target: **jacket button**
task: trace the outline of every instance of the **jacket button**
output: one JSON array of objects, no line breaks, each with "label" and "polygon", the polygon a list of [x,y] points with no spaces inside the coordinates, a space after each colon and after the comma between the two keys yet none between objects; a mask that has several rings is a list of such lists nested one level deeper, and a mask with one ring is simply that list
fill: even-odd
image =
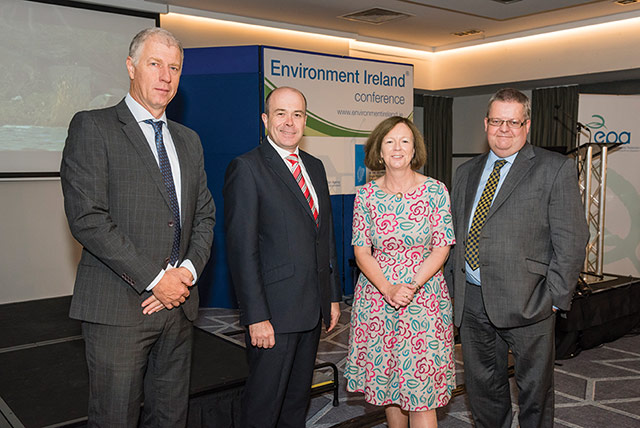
[{"label": "jacket button", "polygon": [[168,222],[168,226],[171,227],[175,226],[174,225],[174,221],[172,220]]},{"label": "jacket button", "polygon": [[168,256],[166,259],[165,257],[164,263],[165,267],[169,264],[170,260],[170,259]]}]

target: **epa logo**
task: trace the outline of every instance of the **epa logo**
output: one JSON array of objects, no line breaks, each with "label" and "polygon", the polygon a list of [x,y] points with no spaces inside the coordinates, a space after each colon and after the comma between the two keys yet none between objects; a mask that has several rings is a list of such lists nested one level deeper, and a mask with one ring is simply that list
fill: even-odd
[{"label": "epa logo", "polygon": [[594,143],[609,143],[630,144],[631,140],[631,133],[628,131],[623,131],[609,130],[606,126],[604,117],[600,115],[592,115],[593,121],[588,123],[586,126],[593,131],[597,131],[593,135]]}]

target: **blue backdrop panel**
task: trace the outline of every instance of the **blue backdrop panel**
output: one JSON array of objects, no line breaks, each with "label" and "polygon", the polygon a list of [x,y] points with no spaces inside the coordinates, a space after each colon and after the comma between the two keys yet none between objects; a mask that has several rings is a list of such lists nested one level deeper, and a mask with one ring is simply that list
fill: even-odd
[{"label": "blue backdrop panel", "polygon": [[254,148],[260,140],[260,118],[262,83],[260,72],[259,48],[255,46],[243,47],[230,47],[185,49],[184,67],[178,93],[166,112],[169,117],[195,130],[202,140],[208,184],[216,205],[216,220],[214,242],[211,257],[198,283],[201,299],[201,306],[230,308],[236,305],[227,268],[225,245],[222,191],[226,167],[233,158]]},{"label": "blue backdrop panel", "polygon": [[[216,220],[214,242],[210,260],[198,281],[202,307],[236,308],[236,301],[227,266],[224,227],[224,204],[222,193],[226,168],[232,159],[256,147],[264,133],[260,118],[263,101],[263,80],[261,47],[256,46],[185,49],[184,65],[178,93],[167,109],[168,117],[194,129],[202,140],[208,185],[216,204]],[[353,250],[351,246],[351,228],[354,195],[336,195],[331,197],[338,259],[338,266],[344,294],[353,294]]]},{"label": "blue backdrop panel", "polygon": [[343,278],[343,294],[346,296],[353,295],[355,282],[358,279],[354,276],[356,271],[355,264],[355,260],[353,248],[351,244],[352,236],[353,205],[355,198],[354,194],[342,195],[343,199],[343,226],[340,232],[342,236],[344,252],[343,255],[344,263]]},{"label": "blue backdrop panel", "polygon": [[343,195],[333,195],[331,198],[331,202],[333,219],[334,233],[336,245],[336,249],[338,264],[337,268],[339,269],[341,282],[344,285],[345,261],[345,254],[344,241],[342,233],[344,220],[343,215],[344,206],[343,199]]},{"label": "blue backdrop panel", "polygon": [[352,225],[354,195],[333,195],[331,199],[334,224],[334,229],[338,262],[338,266],[340,270],[340,277],[342,284],[343,295],[352,295],[354,290],[353,267],[355,263],[353,248],[351,245]]}]

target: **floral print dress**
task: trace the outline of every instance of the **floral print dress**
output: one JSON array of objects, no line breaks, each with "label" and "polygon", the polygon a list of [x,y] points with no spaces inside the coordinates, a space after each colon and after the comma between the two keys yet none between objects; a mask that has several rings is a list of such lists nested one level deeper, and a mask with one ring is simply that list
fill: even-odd
[{"label": "floral print dress", "polygon": [[[355,288],[351,319],[349,351],[345,369],[348,391],[364,392],[366,402],[379,406],[395,404],[408,411],[428,410],[446,405],[455,386],[455,367],[453,357],[452,303],[442,274],[439,270],[418,292],[410,304],[397,310],[387,303],[376,287],[362,273]],[[393,284],[410,283],[433,247],[449,246],[455,243],[448,193],[443,183],[428,177],[417,189],[400,197],[385,192],[373,181],[363,186],[355,196],[352,245],[373,247],[373,255],[387,278]]]}]

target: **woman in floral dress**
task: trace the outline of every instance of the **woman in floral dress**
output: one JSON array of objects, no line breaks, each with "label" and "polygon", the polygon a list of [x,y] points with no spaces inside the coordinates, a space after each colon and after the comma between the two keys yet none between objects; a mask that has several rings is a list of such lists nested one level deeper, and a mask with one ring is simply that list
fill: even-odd
[{"label": "woman in floral dress", "polygon": [[391,117],[380,123],[372,133],[365,146],[365,163],[370,170],[384,170],[384,175],[362,187],[355,197],[352,240],[357,263],[362,272],[356,286],[352,311],[349,351],[345,372],[348,391],[364,392],[366,402],[379,406],[384,406],[389,427],[407,427],[409,420],[412,428],[437,426],[435,409],[447,404],[455,387],[453,348],[452,306],[441,269],[448,255],[450,246],[455,243],[447,189],[442,183],[413,171],[424,165],[426,154],[423,139],[416,127],[408,120],[401,117]]}]

